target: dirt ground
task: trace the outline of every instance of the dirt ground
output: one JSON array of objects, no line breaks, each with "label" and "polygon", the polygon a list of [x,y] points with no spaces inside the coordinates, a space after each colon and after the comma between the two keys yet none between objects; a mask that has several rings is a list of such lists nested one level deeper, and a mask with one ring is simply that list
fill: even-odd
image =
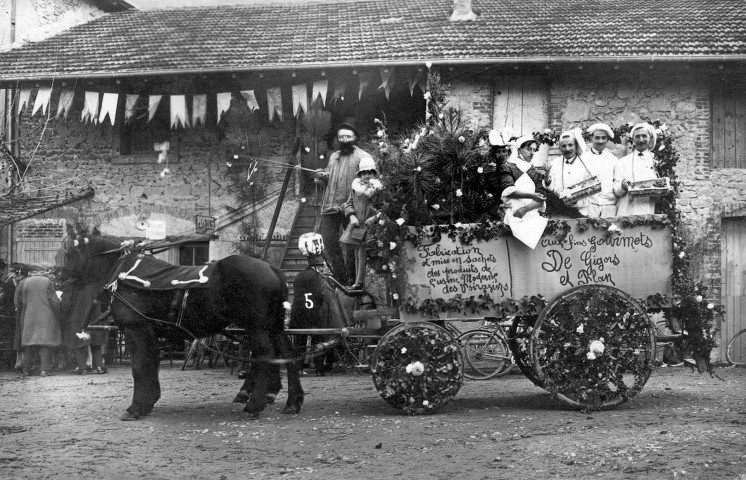
[{"label": "dirt ground", "polygon": [[22,378],[11,372],[0,372],[0,479],[243,479],[248,478],[331,479],[374,479],[589,478],[746,479],[746,368],[716,368],[719,379],[691,372],[687,367],[656,369],[640,396],[614,410],[590,414],[567,410],[518,373],[487,381],[466,381],[456,400],[433,415],[408,417],[389,407],[376,393],[369,375],[353,373],[302,377],[307,399],[300,416],[280,415],[285,390],[258,421],[249,421],[242,413],[242,405],[230,403],[242,383],[225,368],[182,371],[163,362],[161,373],[162,397],[151,416],[132,423],[118,420],[131,399],[132,380],[129,366],[116,366],[106,375],[36,377]]}]

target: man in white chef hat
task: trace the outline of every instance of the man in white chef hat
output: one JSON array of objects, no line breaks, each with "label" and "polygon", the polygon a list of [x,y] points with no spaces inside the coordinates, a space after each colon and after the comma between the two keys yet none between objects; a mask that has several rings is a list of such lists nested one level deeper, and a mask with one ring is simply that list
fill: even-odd
[{"label": "man in white chef hat", "polygon": [[607,147],[609,141],[614,138],[614,131],[606,123],[597,123],[590,126],[586,131],[591,137],[591,148],[580,156],[593,174],[601,181],[602,191],[589,198],[587,209],[587,217],[614,217],[617,212],[617,198],[613,191],[614,171],[618,162],[617,158]]},{"label": "man in white chef hat", "polygon": [[654,155],[652,151],[657,139],[654,127],[648,123],[639,123],[632,128],[630,135],[634,148],[632,152],[619,160],[614,175],[614,193],[618,197],[617,216],[654,214],[655,205],[654,200],[648,197],[633,197],[628,194],[630,183],[658,178],[659,176],[656,170]]}]

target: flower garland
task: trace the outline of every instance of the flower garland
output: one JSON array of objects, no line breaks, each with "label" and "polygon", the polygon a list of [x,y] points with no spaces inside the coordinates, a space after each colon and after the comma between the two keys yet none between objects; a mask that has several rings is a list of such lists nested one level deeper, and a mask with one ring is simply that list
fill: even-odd
[{"label": "flower garland", "polygon": [[372,359],[371,368],[375,387],[383,399],[392,406],[411,415],[431,412],[452,400],[461,388],[463,380],[463,361],[460,349],[448,331],[433,324],[423,323],[414,323],[400,326],[390,332],[381,339]]}]

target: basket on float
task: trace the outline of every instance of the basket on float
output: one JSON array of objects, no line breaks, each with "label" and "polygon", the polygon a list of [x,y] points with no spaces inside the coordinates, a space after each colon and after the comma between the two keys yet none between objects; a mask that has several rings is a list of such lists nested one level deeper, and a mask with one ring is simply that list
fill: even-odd
[{"label": "basket on float", "polygon": [[597,176],[589,178],[567,188],[560,193],[559,197],[567,204],[574,204],[581,200],[592,196],[600,192],[602,188],[601,183]]},{"label": "basket on float", "polygon": [[631,182],[628,191],[629,195],[633,197],[659,197],[664,196],[672,190],[669,177],[662,177],[660,178]]}]

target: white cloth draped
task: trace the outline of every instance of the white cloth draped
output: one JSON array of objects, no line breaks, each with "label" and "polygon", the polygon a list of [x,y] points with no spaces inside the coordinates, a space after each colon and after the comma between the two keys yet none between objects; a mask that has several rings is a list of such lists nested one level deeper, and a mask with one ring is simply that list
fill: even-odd
[{"label": "white cloth draped", "polygon": [[81,115],[81,121],[86,122],[90,121],[97,124],[98,118],[99,92],[91,92],[85,91],[85,97],[84,106]]},{"label": "white cloth draped", "polygon": [[35,115],[38,110],[41,109],[43,116],[47,113],[51,97],[52,87],[40,87],[37,92],[37,94],[32,111],[32,116]]},{"label": "white cloth draped", "polygon": [[312,103],[316,101],[316,100],[320,95],[322,103],[322,106],[326,106],[325,105],[328,89],[328,80],[318,80],[313,83],[312,90]]},{"label": "white cloth draped", "polygon": [[196,126],[198,122],[201,122],[203,126],[205,125],[207,98],[207,94],[198,94],[193,96],[192,117],[192,126]]}]

